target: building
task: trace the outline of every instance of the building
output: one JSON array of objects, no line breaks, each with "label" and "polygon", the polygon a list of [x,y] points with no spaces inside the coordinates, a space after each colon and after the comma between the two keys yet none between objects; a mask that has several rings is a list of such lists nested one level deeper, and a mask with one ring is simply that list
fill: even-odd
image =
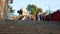
[{"label": "building", "polygon": [[[21,12],[19,16],[21,18],[18,19],[23,20],[28,19],[26,18],[30,16],[30,15],[29,11],[25,10],[27,9],[21,8],[19,12],[18,10],[18,13]],[[24,18],[21,19],[22,16]]]},{"label": "building", "polygon": [[[51,21],[60,21],[60,10],[55,11],[54,13],[50,14],[50,17]],[[46,21],[49,21],[49,16],[48,14],[45,18]]]},{"label": "building", "polygon": [[4,10],[5,0],[0,0],[0,19],[2,19],[4,14]]},{"label": "building", "polygon": [[[9,0],[0,0],[0,19],[4,19],[5,15],[7,19],[7,16],[9,16],[10,10],[10,5],[9,7],[8,2]],[[12,0],[9,1],[13,2],[12,1]]]},{"label": "building", "polygon": [[15,16],[17,15],[13,16],[10,16],[9,20],[18,20],[19,16]]},{"label": "building", "polygon": [[29,16],[30,15],[29,11],[25,10],[27,9],[21,8],[22,12],[22,15],[26,15]]}]

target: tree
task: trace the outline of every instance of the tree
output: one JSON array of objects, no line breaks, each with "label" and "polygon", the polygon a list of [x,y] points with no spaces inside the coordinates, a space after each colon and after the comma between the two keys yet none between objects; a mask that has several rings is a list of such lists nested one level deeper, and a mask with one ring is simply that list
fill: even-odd
[{"label": "tree", "polygon": [[36,5],[32,4],[33,5],[29,4],[28,5],[26,9],[29,11],[31,11],[31,14],[35,15],[33,16],[36,17],[37,20],[37,13],[40,12],[42,13],[42,9],[37,7]]},{"label": "tree", "polygon": [[31,11],[31,14],[37,14],[38,10],[37,12],[38,9],[36,5],[32,4],[33,5],[29,4],[28,5],[26,9],[29,11]]},{"label": "tree", "polygon": [[14,13],[15,10],[11,10],[10,13]]},{"label": "tree", "polygon": [[29,11],[32,11],[30,13],[34,15],[34,19],[37,20],[37,19],[38,7],[36,5],[32,4],[33,5],[29,4],[28,5],[26,9]]},{"label": "tree", "polygon": [[9,0],[6,2],[10,1],[8,2],[12,4],[13,2],[13,0]]},{"label": "tree", "polygon": [[42,14],[42,9],[40,8],[38,8],[38,12],[41,12]]},{"label": "tree", "polygon": [[11,9],[10,13],[14,13],[15,9],[14,11],[11,6],[10,11]]}]

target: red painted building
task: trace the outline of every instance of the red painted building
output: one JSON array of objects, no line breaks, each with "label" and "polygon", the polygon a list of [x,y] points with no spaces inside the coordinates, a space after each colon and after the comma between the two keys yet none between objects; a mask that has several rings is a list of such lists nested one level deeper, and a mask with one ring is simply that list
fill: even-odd
[{"label": "red painted building", "polygon": [[[53,21],[60,21],[60,10],[57,10],[57,11],[51,14],[50,15],[50,20]],[[49,19],[49,15],[47,15],[46,17],[45,15],[45,20],[48,21]]]}]

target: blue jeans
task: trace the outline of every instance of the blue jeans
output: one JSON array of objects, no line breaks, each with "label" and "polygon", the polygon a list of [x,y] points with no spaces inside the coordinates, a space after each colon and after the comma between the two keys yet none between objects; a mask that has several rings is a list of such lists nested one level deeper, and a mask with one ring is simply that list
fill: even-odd
[{"label": "blue jeans", "polygon": [[41,15],[39,16],[41,21],[45,20],[44,19],[44,17],[45,16]]}]

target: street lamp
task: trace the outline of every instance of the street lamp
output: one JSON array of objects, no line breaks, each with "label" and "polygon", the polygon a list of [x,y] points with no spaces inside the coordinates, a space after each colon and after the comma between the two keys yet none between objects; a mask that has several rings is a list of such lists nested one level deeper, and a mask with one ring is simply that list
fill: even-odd
[{"label": "street lamp", "polygon": [[50,22],[51,20],[50,9],[51,8],[50,5],[44,4],[49,7],[49,13],[48,18]]},{"label": "street lamp", "polygon": [[50,9],[50,5],[49,8],[49,21],[51,21]]}]

